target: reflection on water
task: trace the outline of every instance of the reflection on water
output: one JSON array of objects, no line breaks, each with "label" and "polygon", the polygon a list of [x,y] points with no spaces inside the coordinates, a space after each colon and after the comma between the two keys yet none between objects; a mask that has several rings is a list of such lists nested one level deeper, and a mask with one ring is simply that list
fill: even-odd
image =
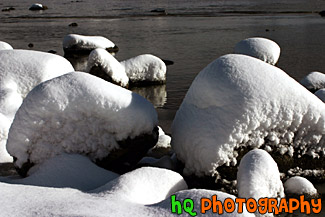
[{"label": "reflection on water", "polygon": [[156,109],[164,106],[167,100],[167,98],[166,85],[164,84],[162,85],[149,86],[141,87],[134,87],[130,90],[142,96],[152,103]]},{"label": "reflection on water", "polygon": [[88,59],[88,55],[77,55],[79,56],[73,55],[65,55],[64,57],[68,60],[69,60],[73,67],[74,67],[75,71],[78,71],[85,72],[87,67]]}]

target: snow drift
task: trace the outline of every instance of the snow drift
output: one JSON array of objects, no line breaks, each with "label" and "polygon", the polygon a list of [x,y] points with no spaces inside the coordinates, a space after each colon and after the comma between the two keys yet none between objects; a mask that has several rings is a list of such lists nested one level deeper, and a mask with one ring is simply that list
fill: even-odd
[{"label": "snow drift", "polygon": [[63,152],[70,153],[76,153],[86,155],[94,161],[102,159],[111,152],[120,148],[119,142],[129,139],[135,138],[144,134],[151,134],[157,123],[157,114],[152,104],[140,96],[118,86],[86,73],[78,72],[73,72],[43,83],[34,88],[28,95],[21,106],[16,115],[9,133],[7,148],[9,153],[16,158],[15,164],[18,168],[22,168],[25,163],[37,164],[42,162],[46,159]]},{"label": "snow drift", "polygon": [[0,53],[0,118],[0,162],[11,161],[5,149],[8,131],[16,112],[20,106],[23,100],[30,90],[40,83],[58,76],[74,71],[72,65],[65,59],[57,55],[37,51],[19,50],[2,50]]},{"label": "snow drift", "polygon": [[232,54],[223,56],[214,61],[198,74],[188,91],[176,115],[172,125],[172,146],[180,160],[185,163],[185,174],[210,175],[217,173],[217,167],[224,165],[237,165],[237,151],[238,147],[260,147],[264,145],[280,151],[291,156],[295,153],[300,156],[307,155],[317,159],[325,150],[325,107],[324,103],[280,69],[255,58],[243,55]]}]

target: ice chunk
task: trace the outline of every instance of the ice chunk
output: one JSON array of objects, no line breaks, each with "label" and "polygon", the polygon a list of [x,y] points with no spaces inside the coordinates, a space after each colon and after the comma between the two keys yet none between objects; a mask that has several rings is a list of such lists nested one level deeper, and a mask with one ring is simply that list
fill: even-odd
[{"label": "ice chunk", "polygon": [[188,91],[176,115],[172,125],[172,146],[179,159],[185,163],[185,174],[211,175],[217,172],[216,168],[224,164],[229,165],[236,156],[234,150],[240,147],[259,147],[264,144],[269,146],[274,150],[278,149],[277,144],[292,146],[303,155],[309,153],[323,153],[325,149],[325,106],[323,102],[280,69],[255,58],[244,55],[230,54],[221,57],[211,63],[198,74]]},{"label": "ice chunk", "polygon": [[276,64],[279,58],[280,54],[280,48],[277,43],[271,40],[264,38],[254,37],[256,38],[249,38],[241,41],[236,44],[235,49],[235,53],[240,54],[242,54],[254,57],[262,60],[263,61],[268,63],[274,65]]},{"label": "ice chunk", "polygon": [[152,104],[139,95],[89,74],[80,72],[73,72],[46,82],[44,82],[36,87],[28,94],[16,115],[9,133],[7,149],[11,155],[17,157],[16,166],[20,168],[26,163],[38,164],[47,159],[63,152],[70,153],[76,153],[89,156],[93,160],[99,160],[104,158],[112,151],[120,148],[118,142],[133,138],[148,133],[150,135],[157,124],[157,114]]},{"label": "ice chunk", "polygon": [[12,161],[12,159],[4,149],[6,143],[8,131],[15,114],[28,92],[37,85],[42,82],[67,73],[74,71],[73,67],[67,60],[60,56],[43,52],[23,50],[1,50],[0,53],[0,117],[1,120],[0,127],[0,162]]}]

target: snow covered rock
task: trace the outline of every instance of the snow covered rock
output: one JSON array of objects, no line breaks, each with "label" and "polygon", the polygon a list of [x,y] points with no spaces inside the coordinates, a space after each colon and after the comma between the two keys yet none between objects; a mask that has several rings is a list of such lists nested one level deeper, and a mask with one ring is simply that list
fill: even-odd
[{"label": "snow covered rock", "polygon": [[128,87],[129,81],[129,79],[125,72],[124,68],[110,53],[105,50],[101,48],[97,48],[90,53],[88,61],[87,68],[86,72],[118,85],[124,87]]},{"label": "snow covered rock", "polygon": [[73,188],[78,189],[82,191],[87,191],[92,190],[101,186],[118,177],[119,175],[110,171],[104,169],[97,166],[86,157],[81,155],[71,154],[61,154],[45,161],[44,163],[31,168],[29,172],[29,176],[25,178],[17,179],[18,178],[4,180],[5,182],[13,184],[19,184],[39,186],[62,188]]},{"label": "snow covered rock", "polygon": [[130,172],[123,175],[101,187],[92,191],[92,193],[110,194],[114,195],[122,200],[140,204],[152,204],[157,203],[165,199],[175,192],[182,190],[187,189],[187,185],[181,175],[177,173],[170,170],[151,167],[143,167]]},{"label": "snow covered rock", "polygon": [[65,59],[59,56],[43,52],[23,50],[2,50],[0,53],[0,128],[0,162],[13,161],[5,149],[5,146],[10,125],[15,115],[23,100],[30,90],[40,83],[58,76],[74,71],[72,65]]},{"label": "snow covered rock", "polygon": [[[239,216],[248,217],[254,217],[256,216],[252,213],[247,212],[246,208],[244,203],[242,213],[238,213],[238,208],[237,204],[235,209],[231,214],[223,210],[223,214],[220,214],[212,212],[212,208],[206,212],[204,214],[200,212],[201,202],[201,198],[206,198],[212,200],[212,196],[216,195],[217,199],[223,203],[228,198],[234,201],[236,198],[235,196],[219,191],[208,190],[202,189],[192,189],[180,191],[174,194],[176,199],[174,200],[179,201],[183,204],[186,199],[191,199],[193,202],[193,210],[190,212],[197,214],[191,216],[213,217],[217,216],[228,217],[235,217]],[[152,207],[163,208],[161,213],[165,213],[163,211],[171,213],[171,197],[159,203],[152,206]],[[182,214],[177,215],[177,214],[172,215],[186,217],[191,215],[187,212],[183,211]],[[187,203],[188,208],[191,208],[190,204]],[[177,212],[177,208],[175,205],[175,209]],[[164,216],[166,215],[158,215],[160,216]],[[166,216],[171,216],[170,214]]]},{"label": "snow covered rock", "polygon": [[43,5],[39,3],[35,3],[31,5],[29,9],[30,10],[35,11],[40,10],[44,10],[48,9],[47,6],[43,6]]},{"label": "snow covered rock", "polygon": [[161,59],[153,55],[149,54],[143,54],[123,61],[120,63],[124,66],[127,76],[129,77],[130,83],[137,84],[135,85],[142,84],[152,84],[154,83],[161,84],[166,82],[166,69],[167,71],[166,65]]},{"label": "snow covered rock", "polygon": [[324,88],[322,89],[321,89],[315,92],[315,95],[324,102],[325,102],[325,88]]},{"label": "snow covered rock", "polygon": [[312,72],[310,73],[299,82],[305,87],[312,92],[315,92],[320,89],[325,88],[325,74],[320,72]]},{"label": "snow covered rock", "polygon": [[257,37],[253,38],[249,38],[241,41],[236,44],[234,51],[238,54],[242,54],[254,57],[259,59],[272,65],[276,64],[279,58],[280,54],[280,48],[277,43],[271,40],[264,38],[260,38]]},{"label": "snow covered rock", "polygon": [[[296,158],[291,166],[296,167],[298,163],[307,166],[324,168],[323,154],[325,150],[325,107],[324,103],[280,69],[257,59],[243,55],[232,54],[223,56],[214,61],[198,74],[188,91],[176,115],[172,125],[172,147],[178,157],[185,165],[184,174],[206,175],[210,176],[218,173],[217,168],[222,165],[229,166],[236,166],[238,154],[242,147],[248,149],[240,155],[244,155],[251,148],[266,146],[282,157],[285,153],[291,159]],[[304,156],[311,158],[307,161]],[[285,158],[279,157],[280,162]]]},{"label": "snow covered rock", "polygon": [[0,41],[0,50],[12,50],[13,48],[10,44],[6,43],[7,42]]},{"label": "snow covered rock", "polygon": [[254,149],[249,152],[241,159],[240,164],[238,169],[237,178],[238,196],[242,198],[253,198],[257,200],[261,198],[267,197],[269,198],[284,197],[284,191],[282,183],[280,179],[280,175],[277,164],[270,155],[266,151],[259,149]]},{"label": "snow covered rock", "polygon": [[64,152],[86,155],[101,166],[108,168],[113,171],[117,171],[121,167],[134,164],[141,159],[148,149],[155,145],[158,139],[157,114],[152,104],[140,96],[118,86],[86,73],[78,72],[73,72],[40,84],[30,92],[17,112],[9,133],[7,147],[8,152],[15,157],[15,165],[23,176],[33,164],[38,164],[51,157]]},{"label": "snow covered rock", "polygon": [[[266,151],[259,149],[254,149],[246,154],[241,160],[238,170],[237,176],[237,180],[238,196],[241,198],[252,198],[257,201],[261,198],[284,198],[284,190],[283,185],[280,178],[280,174],[276,163],[270,155]],[[256,216],[272,216],[274,215],[269,213],[264,215],[259,214],[257,210]]]},{"label": "snow covered rock", "polygon": [[313,197],[317,196],[317,191],[313,185],[310,181],[303,177],[296,176],[288,179],[284,184],[285,194],[286,192],[287,197],[293,196],[297,196],[304,195],[308,197]]},{"label": "snow covered rock", "polygon": [[73,34],[69,34],[64,37],[63,42],[63,47],[65,54],[65,55],[74,54],[82,54],[89,53],[93,50],[97,48],[107,49],[106,50],[111,53],[116,53],[118,50],[118,48],[113,42],[106,38],[101,36],[88,36]]}]

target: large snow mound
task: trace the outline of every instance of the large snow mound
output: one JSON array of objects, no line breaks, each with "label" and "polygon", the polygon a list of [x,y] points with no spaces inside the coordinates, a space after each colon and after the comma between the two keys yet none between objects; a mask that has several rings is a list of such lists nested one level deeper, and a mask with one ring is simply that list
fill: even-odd
[{"label": "large snow mound", "polygon": [[324,102],[325,102],[325,88],[323,88],[315,92],[315,95]]},{"label": "large snow mound", "polygon": [[167,71],[166,65],[161,59],[153,55],[149,54],[144,54],[122,61],[121,63],[125,68],[126,73],[129,78],[130,82],[136,83],[140,82],[146,82],[165,83],[166,79],[166,69]]},{"label": "large snow mound", "polygon": [[44,163],[36,166],[32,168],[29,172],[29,176],[25,178],[19,179],[8,179],[4,181],[12,184],[19,184],[39,186],[62,188],[68,187],[78,189],[84,191],[88,191],[97,188],[118,177],[117,174],[99,167],[92,162],[86,157],[81,155],[71,154],[61,154],[45,161]]},{"label": "large snow mound", "polygon": [[6,42],[0,41],[0,50],[12,50],[13,48],[11,45]]},{"label": "large snow mound", "polygon": [[68,49],[75,50],[92,50],[97,48],[101,48],[106,49],[113,48],[116,46],[113,42],[106,38],[101,36],[87,36],[75,34],[69,34],[64,37],[63,42],[63,47],[66,51]]},{"label": "large snow mound", "polygon": [[325,106],[323,102],[280,69],[255,58],[243,55],[230,54],[221,57],[211,63],[198,74],[188,91],[176,115],[172,125],[172,146],[179,159],[185,163],[185,173],[189,174],[194,173],[198,175],[210,175],[216,172],[217,167],[223,165],[236,165],[237,153],[235,149],[241,146],[259,147],[264,144],[282,149],[282,154],[287,153],[292,156],[295,150],[301,155],[308,154],[316,158],[325,151]]},{"label": "large snow mound", "polygon": [[254,149],[246,154],[241,160],[238,170],[237,176],[237,180],[238,196],[242,198],[253,198],[257,200],[261,198],[269,197],[268,198],[284,197],[284,192],[283,185],[280,179],[280,175],[277,164],[270,155],[266,151],[259,149]]},{"label": "large snow mound", "polygon": [[268,63],[274,65],[276,64],[279,58],[280,54],[280,48],[277,43],[271,40],[264,38],[254,37],[256,38],[251,38],[245,39],[237,43],[234,50],[236,54],[242,54],[254,57],[262,60],[263,61]]},{"label": "large snow mound", "polygon": [[87,66],[86,72],[91,73],[94,68],[96,67],[100,68],[97,70],[103,71],[103,73],[99,73],[99,77],[100,77],[106,80],[121,86],[123,87],[127,87],[129,82],[129,79],[125,72],[125,68],[108,52],[101,48],[99,48],[92,51],[89,56]]},{"label": "large snow mound", "polygon": [[123,175],[103,186],[91,192],[95,193],[108,194],[106,193],[112,194],[124,200],[135,203],[144,204],[152,204],[157,203],[165,199],[171,195],[178,191],[183,190],[188,188],[186,183],[181,175],[177,173],[170,170],[151,167],[145,167],[132,171]]},{"label": "large snow mound", "polygon": [[320,89],[325,88],[325,74],[320,72],[312,72],[310,73],[300,81],[301,84],[309,90],[313,92],[314,92]]},{"label": "large snow mound", "polygon": [[[180,191],[174,194],[175,196],[175,200],[179,201],[183,203],[185,199],[191,199],[193,202],[193,208],[194,208],[192,212],[196,212],[196,216],[209,217],[221,216],[226,217],[235,217],[239,216],[248,217],[254,217],[255,215],[251,213],[247,212],[247,210],[244,204],[243,203],[243,208],[242,213],[238,213],[238,207],[237,205],[234,211],[235,212],[229,213],[224,211],[224,213],[220,215],[217,213],[212,212],[212,208],[204,214],[200,212],[201,203],[201,199],[203,198],[207,198],[211,200],[212,202],[212,196],[216,195],[217,196],[217,200],[222,202],[223,203],[228,198],[233,199],[231,200],[235,201],[236,197],[233,195],[219,191],[208,190],[202,189],[189,189],[191,190],[186,190]],[[156,204],[151,207],[159,207],[164,209],[165,211],[170,213],[171,214],[167,216],[172,216],[171,211],[171,200],[170,198],[166,200],[165,200],[160,203]],[[183,212],[183,213],[176,216],[190,216],[190,214],[184,211]],[[188,208],[190,208],[189,204],[187,204]]]},{"label": "large snow mound", "polygon": [[313,185],[310,181],[303,177],[296,176],[288,179],[284,184],[284,186],[286,194],[290,194],[303,195],[303,194],[308,195],[317,195],[317,191]]},{"label": "large snow mound", "polygon": [[[94,191],[82,192],[75,189],[67,188],[53,188],[24,185],[7,184],[0,182],[0,191],[1,215],[10,217],[15,216],[105,216],[127,217],[130,216],[138,217],[149,216],[156,217],[154,216],[168,217],[172,215],[170,209],[166,209],[161,204],[154,204],[156,201],[167,200],[171,194],[175,194],[178,190],[188,189],[182,177],[177,173],[168,170],[155,168],[141,168],[125,174]],[[85,163],[81,156],[63,155],[64,160],[68,158],[76,163],[80,160]],[[55,180],[71,179],[71,176],[66,177],[61,173]],[[56,166],[58,162],[50,161],[48,165]],[[89,171],[90,167],[86,166],[84,173]],[[92,179],[98,178],[98,174]],[[146,206],[143,204],[149,204],[152,206]],[[60,157],[55,159],[59,160]]]},{"label": "large snow mound", "polygon": [[0,53],[0,118],[0,162],[10,161],[11,157],[6,152],[4,147],[6,143],[8,131],[15,114],[28,92],[37,85],[42,82],[67,73],[74,71],[72,65],[65,59],[57,55],[37,51],[19,50],[2,50]]},{"label": "large snow mound", "polygon": [[89,74],[80,72],[73,72],[43,83],[34,88],[28,95],[21,106],[16,115],[9,133],[7,148],[9,153],[17,158],[16,166],[20,167],[28,161],[36,164],[41,162],[48,158],[63,152],[70,153],[76,153],[89,156],[93,160],[97,160],[106,157],[111,151],[119,148],[118,142],[128,138],[132,138],[147,133],[152,133],[153,128],[157,125],[157,114],[152,104],[139,95]]}]

